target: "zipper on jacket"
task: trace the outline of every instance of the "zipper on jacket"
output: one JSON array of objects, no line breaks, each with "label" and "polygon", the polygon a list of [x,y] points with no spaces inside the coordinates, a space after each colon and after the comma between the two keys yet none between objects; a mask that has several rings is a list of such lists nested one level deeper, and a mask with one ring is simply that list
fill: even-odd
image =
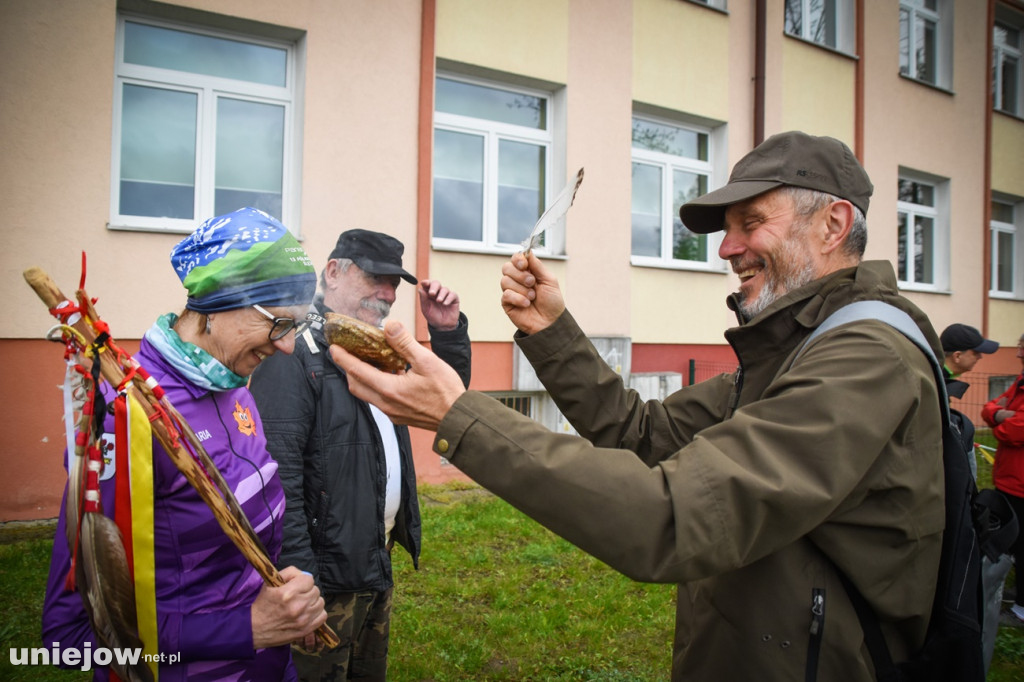
[{"label": "zipper on jacket", "polygon": [[311,524],[313,531],[313,546],[317,547],[321,546],[324,533],[325,522],[328,505],[328,496],[325,490],[321,490],[319,494],[317,509],[312,519]]},{"label": "zipper on jacket", "polygon": [[740,399],[740,394],[742,389],[743,379],[743,369],[742,364],[737,367],[734,378],[734,385],[729,400],[727,410],[727,418],[730,417],[737,407]]},{"label": "zipper on jacket", "polygon": [[805,682],[814,682],[817,678],[817,670],[824,628],[825,590],[821,588],[813,588],[812,593],[811,615],[809,633],[809,640],[806,671],[805,672]]}]

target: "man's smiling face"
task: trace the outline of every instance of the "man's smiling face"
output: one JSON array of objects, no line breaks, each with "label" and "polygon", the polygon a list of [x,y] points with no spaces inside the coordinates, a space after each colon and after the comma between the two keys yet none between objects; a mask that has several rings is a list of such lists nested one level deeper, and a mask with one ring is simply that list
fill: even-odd
[{"label": "man's smiling face", "polygon": [[728,207],[725,214],[724,238],[719,249],[719,257],[729,261],[740,280],[741,314],[748,320],[755,316],[782,295],[817,278],[821,269],[820,252],[811,244],[818,232],[808,229],[817,216],[802,217],[797,214],[794,201],[785,190],[774,190]]}]

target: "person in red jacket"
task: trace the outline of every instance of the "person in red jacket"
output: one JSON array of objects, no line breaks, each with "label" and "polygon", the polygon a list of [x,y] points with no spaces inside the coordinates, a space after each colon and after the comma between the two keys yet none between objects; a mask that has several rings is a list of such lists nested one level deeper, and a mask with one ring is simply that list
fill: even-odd
[{"label": "person in red jacket", "polygon": [[[997,449],[992,474],[994,487],[1006,496],[1018,518],[1024,519],[1024,371],[1007,391],[984,406],[982,416],[985,422],[993,427],[992,432],[997,441]],[[1024,563],[1024,533],[1020,533],[1011,550],[1019,576]],[[1024,623],[1024,581],[1019,581],[1012,613]],[[1024,370],[1024,334],[1017,345],[1017,356]]]}]

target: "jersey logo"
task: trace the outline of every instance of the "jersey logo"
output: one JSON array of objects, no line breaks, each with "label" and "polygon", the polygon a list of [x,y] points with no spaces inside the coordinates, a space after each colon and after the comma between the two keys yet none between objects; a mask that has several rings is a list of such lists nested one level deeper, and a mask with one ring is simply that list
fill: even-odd
[{"label": "jersey logo", "polygon": [[236,400],[233,416],[237,423],[239,432],[246,436],[251,436],[255,435],[255,424],[252,418],[250,408],[247,407],[243,408]]}]

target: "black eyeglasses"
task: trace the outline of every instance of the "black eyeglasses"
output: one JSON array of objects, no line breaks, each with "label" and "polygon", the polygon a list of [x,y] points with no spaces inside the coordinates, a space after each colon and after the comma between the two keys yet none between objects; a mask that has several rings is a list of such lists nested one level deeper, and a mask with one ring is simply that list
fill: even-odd
[{"label": "black eyeglasses", "polygon": [[309,319],[298,321],[289,317],[276,317],[262,307],[255,304],[251,306],[273,323],[268,335],[270,341],[276,341],[285,337],[290,331],[294,330],[296,335],[301,334],[308,329],[311,323]]}]

